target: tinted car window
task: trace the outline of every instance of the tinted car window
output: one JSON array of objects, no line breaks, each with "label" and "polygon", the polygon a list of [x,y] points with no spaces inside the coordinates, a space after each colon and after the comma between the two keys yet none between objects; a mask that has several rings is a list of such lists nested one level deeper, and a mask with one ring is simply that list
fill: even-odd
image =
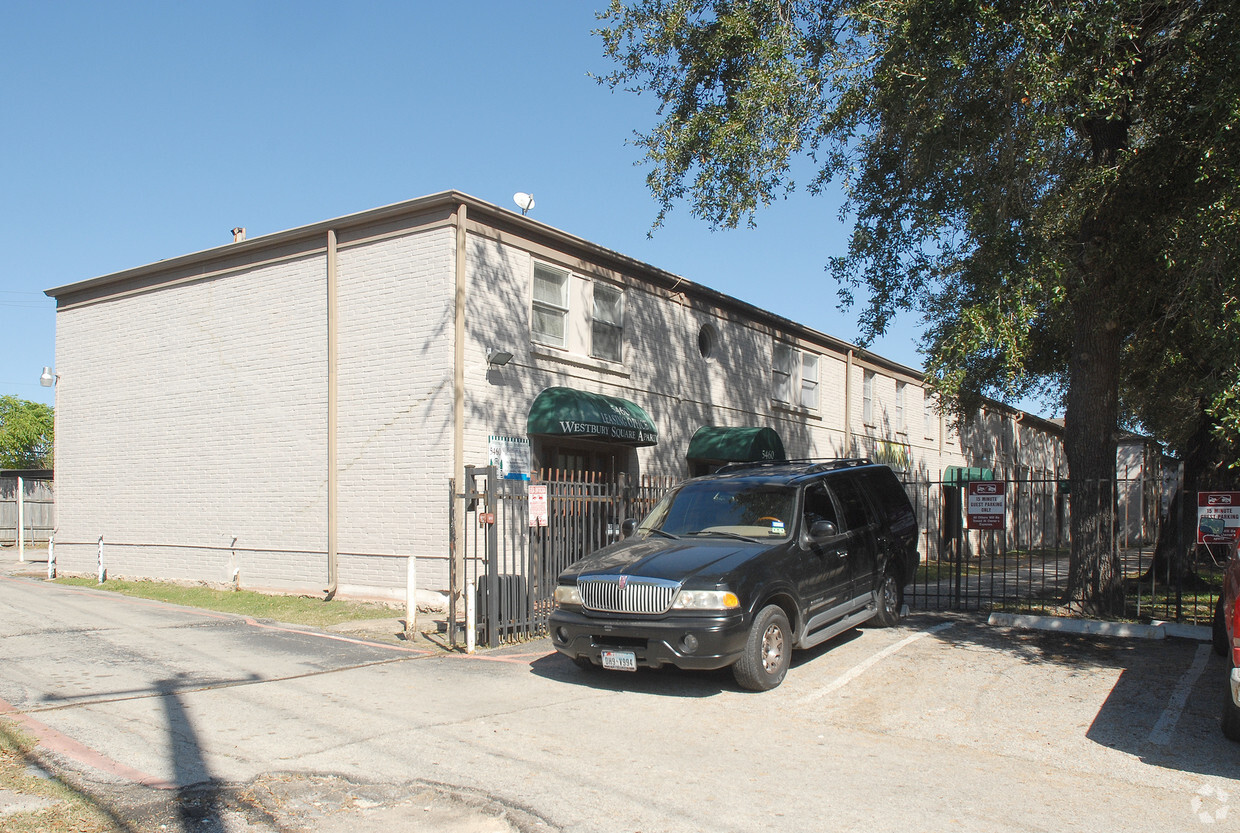
[{"label": "tinted car window", "polygon": [[676,535],[690,534],[715,528],[756,527],[770,530],[772,534],[782,534],[791,529],[796,499],[795,488],[779,485],[755,485],[751,483],[708,480],[688,483],[662,501],[640,526],[639,530],[657,529]]},{"label": "tinted car window", "polygon": [[839,522],[833,500],[824,485],[818,484],[807,488],[805,495],[805,529],[812,528],[813,523],[820,521],[829,521],[839,527]]},{"label": "tinted car window", "polygon": [[866,527],[873,521],[872,511],[866,498],[858,482],[850,478],[838,478],[831,481],[831,487],[841,504],[845,529],[854,530]]}]

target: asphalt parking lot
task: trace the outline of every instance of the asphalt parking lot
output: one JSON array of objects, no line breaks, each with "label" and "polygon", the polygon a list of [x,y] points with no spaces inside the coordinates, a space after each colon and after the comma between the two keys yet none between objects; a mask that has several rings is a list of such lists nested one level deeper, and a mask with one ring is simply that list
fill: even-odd
[{"label": "asphalt parking lot", "polygon": [[[1143,830],[1240,829],[1240,746],[1224,740],[1218,728],[1223,666],[1204,643],[1181,639],[1150,641],[996,628],[977,616],[913,615],[898,629],[859,629],[798,656],[782,687],[760,695],[739,690],[728,673],[584,671],[553,652],[545,639],[468,656],[402,651],[380,633],[355,639],[281,627],[9,578],[0,582],[5,653],[0,658],[0,709],[50,731],[41,751],[120,807],[138,808],[155,829],[248,831],[339,830],[741,831],[762,830]],[[205,795],[215,826],[173,810]]]}]

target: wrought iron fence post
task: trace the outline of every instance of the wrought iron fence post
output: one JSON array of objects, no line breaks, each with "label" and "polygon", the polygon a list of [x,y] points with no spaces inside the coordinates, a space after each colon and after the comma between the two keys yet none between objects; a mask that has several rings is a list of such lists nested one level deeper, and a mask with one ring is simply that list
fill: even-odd
[{"label": "wrought iron fence post", "polygon": [[488,646],[494,647],[499,644],[499,621],[498,530],[495,479],[496,467],[489,466],[484,469],[486,478],[485,496],[484,503],[487,515],[484,526],[486,537],[486,633]]}]

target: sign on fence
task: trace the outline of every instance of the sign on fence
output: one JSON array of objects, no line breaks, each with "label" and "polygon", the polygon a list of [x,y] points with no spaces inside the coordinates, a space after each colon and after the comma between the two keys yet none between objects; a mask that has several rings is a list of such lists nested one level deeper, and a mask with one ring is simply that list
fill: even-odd
[{"label": "sign on fence", "polygon": [[1240,492],[1198,492],[1198,521],[1197,544],[1230,544],[1240,540]]},{"label": "sign on fence", "polygon": [[547,527],[549,515],[548,510],[548,488],[546,484],[531,484],[528,488],[528,514],[530,527]]},{"label": "sign on fence", "polygon": [[968,529],[995,530],[1004,529],[1006,516],[1005,483],[1001,481],[985,481],[981,482],[969,482],[968,487],[966,513],[967,517],[967,525]]}]

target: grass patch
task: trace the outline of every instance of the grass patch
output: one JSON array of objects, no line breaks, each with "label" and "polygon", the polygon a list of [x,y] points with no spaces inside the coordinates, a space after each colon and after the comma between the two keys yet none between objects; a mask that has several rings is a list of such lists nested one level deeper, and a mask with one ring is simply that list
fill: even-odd
[{"label": "grass patch", "polygon": [[382,604],[336,600],[326,601],[316,597],[279,595],[272,595],[243,590],[239,591],[223,590],[200,585],[183,585],[169,582],[110,580],[101,585],[93,578],[66,577],[54,579],[55,583],[99,589],[136,597],[210,610],[315,627],[325,627],[351,621],[392,618],[402,615],[393,608]]},{"label": "grass patch", "polygon": [[18,794],[29,801],[15,800],[18,809],[0,815],[0,833],[44,833],[48,831],[74,831],[78,833],[112,833],[129,829],[117,822],[109,812],[65,782],[42,769],[32,753],[37,743],[10,720],[0,719],[0,787]]}]

